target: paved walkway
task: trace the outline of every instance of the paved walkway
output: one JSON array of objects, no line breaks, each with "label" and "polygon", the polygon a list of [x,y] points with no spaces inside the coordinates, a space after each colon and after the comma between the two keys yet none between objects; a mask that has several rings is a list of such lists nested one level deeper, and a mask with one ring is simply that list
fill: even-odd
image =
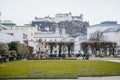
[{"label": "paved walkway", "polygon": [[[80,77],[77,79],[12,79],[13,80],[120,80],[120,76],[109,76],[107,77]],[[10,80],[11,80],[11,79],[10,79]]]},{"label": "paved walkway", "polygon": [[105,60],[107,61],[116,62],[120,63],[120,60]]},{"label": "paved walkway", "polygon": [[[120,64],[120,58],[113,58],[107,57],[103,58],[97,57],[90,57],[89,60],[102,60],[106,61],[119,62]],[[81,60],[84,59],[82,58],[84,57],[80,57],[76,59]]]},{"label": "paved walkway", "polygon": [[120,64],[120,58],[112,58],[106,57],[108,58],[92,58],[89,60],[101,60],[114,62],[119,62]]}]

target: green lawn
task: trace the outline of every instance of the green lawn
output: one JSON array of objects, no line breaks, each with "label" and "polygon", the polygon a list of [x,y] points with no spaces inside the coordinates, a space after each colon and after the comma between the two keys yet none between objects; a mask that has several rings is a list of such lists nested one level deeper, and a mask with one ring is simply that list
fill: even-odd
[{"label": "green lawn", "polygon": [[89,60],[23,60],[21,61],[17,61],[6,63],[4,63],[0,64],[0,78],[76,78],[80,76],[112,76],[116,75],[120,76],[120,63],[109,62],[105,61]]}]

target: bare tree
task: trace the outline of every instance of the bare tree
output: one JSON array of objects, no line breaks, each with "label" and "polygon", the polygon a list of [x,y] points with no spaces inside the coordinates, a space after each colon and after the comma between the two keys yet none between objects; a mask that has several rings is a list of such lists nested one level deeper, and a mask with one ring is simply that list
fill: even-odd
[{"label": "bare tree", "polygon": [[101,41],[102,39],[102,35],[103,37],[102,32],[98,31],[97,31],[93,33],[92,33],[89,40],[92,41]]}]

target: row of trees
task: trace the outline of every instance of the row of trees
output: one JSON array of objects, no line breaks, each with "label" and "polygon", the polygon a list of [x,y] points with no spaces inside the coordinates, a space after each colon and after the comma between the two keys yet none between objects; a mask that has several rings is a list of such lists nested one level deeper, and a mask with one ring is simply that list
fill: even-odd
[{"label": "row of trees", "polygon": [[90,52],[96,56],[98,56],[100,55],[97,55],[97,53],[98,51],[101,55],[100,56],[103,55],[103,56],[107,56],[107,53],[109,53],[109,56],[112,55],[114,56],[115,54],[116,43],[115,42],[111,42],[99,41],[90,41],[86,42],[82,42],[80,45],[81,45],[81,48],[85,54],[89,54],[89,52]]},{"label": "row of trees", "polygon": [[31,47],[24,44],[23,44],[16,42],[12,42],[7,44],[3,43],[0,43],[0,55],[1,59],[5,58],[3,59],[8,59],[13,58],[11,60],[17,59],[21,59],[24,58],[25,55],[31,53],[32,52],[32,48]]}]

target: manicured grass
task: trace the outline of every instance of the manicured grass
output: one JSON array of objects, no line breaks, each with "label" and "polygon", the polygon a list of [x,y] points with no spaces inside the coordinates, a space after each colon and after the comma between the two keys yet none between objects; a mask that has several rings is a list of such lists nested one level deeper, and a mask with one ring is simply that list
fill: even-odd
[{"label": "manicured grass", "polygon": [[80,76],[112,76],[117,75],[115,76],[120,76],[120,63],[109,62],[105,61],[91,60],[24,60],[20,61],[16,61],[7,63],[4,63],[0,64],[0,78],[76,78]]}]

